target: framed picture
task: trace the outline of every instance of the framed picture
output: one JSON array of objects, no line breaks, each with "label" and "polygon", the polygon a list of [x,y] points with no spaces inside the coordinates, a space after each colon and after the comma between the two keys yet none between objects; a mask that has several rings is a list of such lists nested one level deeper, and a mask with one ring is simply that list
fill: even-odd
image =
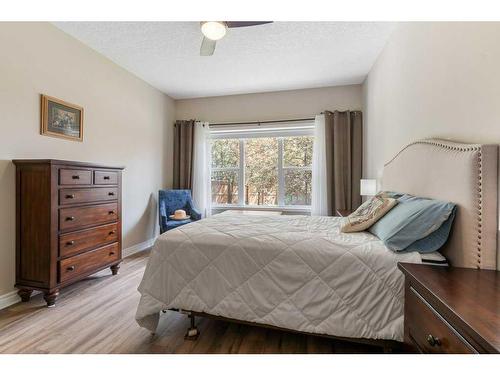
[{"label": "framed picture", "polygon": [[79,106],[51,97],[41,94],[41,134],[44,135],[62,138],[70,140],[83,141],[83,108]]}]

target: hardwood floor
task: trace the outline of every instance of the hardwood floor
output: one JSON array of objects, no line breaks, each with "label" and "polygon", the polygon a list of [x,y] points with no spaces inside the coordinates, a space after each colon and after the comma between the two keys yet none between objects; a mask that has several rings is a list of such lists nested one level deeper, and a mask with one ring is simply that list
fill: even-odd
[{"label": "hardwood floor", "polygon": [[197,317],[197,324],[201,334],[197,341],[184,340],[184,335],[189,324],[187,316],[174,312],[163,313],[157,333],[154,337],[147,331],[136,324],[134,317],[139,298],[137,288],[142,276],[149,252],[144,252],[125,259],[118,276],[112,276],[108,269],[62,290],[55,308],[47,308],[41,294],[34,296],[30,302],[17,304],[0,311],[0,353],[379,353],[383,350],[377,347],[261,328]]}]

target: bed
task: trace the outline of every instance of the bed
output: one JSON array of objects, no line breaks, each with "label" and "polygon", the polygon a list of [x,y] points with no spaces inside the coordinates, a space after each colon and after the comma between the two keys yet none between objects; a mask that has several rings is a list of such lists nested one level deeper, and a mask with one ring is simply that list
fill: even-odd
[{"label": "bed", "polygon": [[[189,312],[191,319],[191,332],[195,337],[194,315],[209,316],[282,329],[332,337],[383,343],[403,341],[403,307],[404,299],[403,276],[397,268],[397,262],[421,262],[421,255],[415,252],[397,254],[387,249],[379,239],[368,232],[354,233],[340,233],[341,217],[283,216],[256,216],[225,213],[201,220],[163,234],[156,241],[139,289],[141,297],[136,316],[139,325],[155,332],[162,311],[170,309]],[[442,252],[453,266],[497,269],[497,167],[498,151],[496,145],[472,145],[439,140],[423,140],[409,144],[384,166],[383,189],[454,202],[458,208],[453,229]]]}]

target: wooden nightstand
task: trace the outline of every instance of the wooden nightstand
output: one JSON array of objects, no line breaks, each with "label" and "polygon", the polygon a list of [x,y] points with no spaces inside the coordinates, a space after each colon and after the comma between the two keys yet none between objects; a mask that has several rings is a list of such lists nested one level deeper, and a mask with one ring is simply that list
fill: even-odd
[{"label": "wooden nightstand", "polygon": [[405,275],[405,291],[404,324],[405,342],[418,352],[427,353],[500,353],[500,272],[495,271],[433,266],[417,264],[399,263],[398,267]]},{"label": "wooden nightstand", "polygon": [[350,210],[337,209],[336,212],[336,216],[345,217],[349,216],[349,215],[354,211]]}]

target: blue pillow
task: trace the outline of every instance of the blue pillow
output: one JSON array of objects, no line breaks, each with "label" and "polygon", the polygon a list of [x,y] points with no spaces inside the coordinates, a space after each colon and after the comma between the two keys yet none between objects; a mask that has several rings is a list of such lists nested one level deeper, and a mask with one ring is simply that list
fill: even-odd
[{"label": "blue pillow", "polygon": [[437,250],[444,245],[449,235],[455,214],[455,204],[447,202],[411,196],[407,194],[387,193],[387,195],[392,196],[398,199],[398,204],[375,224],[369,228],[369,231],[381,239],[389,249],[397,252],[406,251],[433,252]]},{"label": "blue pillow", "polygon": [[428,236],[414,242],[403,251],[417,251],[421,253],[427,253],[437,251],[445,244],[449,236],[453,222],[455,217],[456,207],[454,207],[450,215],[439,228]]}]

